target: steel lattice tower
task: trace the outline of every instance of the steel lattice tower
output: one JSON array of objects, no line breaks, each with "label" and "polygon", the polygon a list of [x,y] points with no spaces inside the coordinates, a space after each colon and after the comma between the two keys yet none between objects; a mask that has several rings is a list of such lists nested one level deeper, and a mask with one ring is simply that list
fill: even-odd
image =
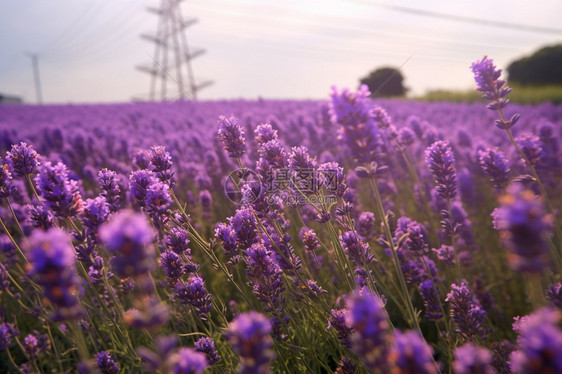
[{"label": "steel lattice tower", "polygon": [[156,99],[158,86],[160,86],[160,100],[166,100],[169,81],[167,79],[169,75],[175,77],[171,81],[177,85],[178,95],[181,100],[185,99],[186,94],[196,99],[199,90],[212,84],[212,81],[196,82],[191,61],[196,57],[205,53],[205,49],[198,49],[190,50],[185,32],[187,28],[198,22],[195,18],[184,20],[180,6],[181,0],[161,0],[159,8],[148,7],[147,10],[158,17],[158,22],[156,35],[142,34],[141,38],[151,42],[155,45],[152,65],[137,66],[137,69],[151,75],[149,98],[152,101]]}]

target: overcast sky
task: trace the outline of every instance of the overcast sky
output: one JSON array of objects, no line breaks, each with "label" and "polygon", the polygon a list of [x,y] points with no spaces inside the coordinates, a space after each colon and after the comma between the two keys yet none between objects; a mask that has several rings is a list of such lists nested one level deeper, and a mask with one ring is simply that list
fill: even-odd
[{"label": "overcast sky", "polygon": [[[197,17],[199,22],[185,30],[191,48],[205,48],[207,53],[193,60],[194,74],[199,81],[212,79],[215,84],[200,92],[201,99],[236,98],[327,98],[331,85],[357,87],[359,79],[378,67],[404,65],[402,69],[406,84],[415,95],[430,89],[470,89],[473,85],[469,65],[486,54],[505,67],[511,60],[530,54],[541,46],[561,43],[562,33],[544,33],[487,26],[404,12],[382,6],[386,4],[470,18],[560,29],[562,2],[558,0],[518,2],[503,0],[382,1],[354,0],[189,0],[181,2],[184,18]],[[0,93],[22,96],[26,102],[36,102],[31,60],[25,53],[38,53],[44,102],[98,102],[127,101],[134,97],[145,97],[149,90],[150,76],[134,69],[136,65],[150,63],[155,46],[139,38],[140,33],[156,33],[157,17],[145,10],[147,6],[158,7],[160,0],[0,0]]]}]

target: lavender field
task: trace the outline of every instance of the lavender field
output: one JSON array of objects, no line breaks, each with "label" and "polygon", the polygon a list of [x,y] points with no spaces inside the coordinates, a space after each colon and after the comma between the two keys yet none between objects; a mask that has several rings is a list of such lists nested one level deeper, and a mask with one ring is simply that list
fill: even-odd
[{"label": "lavender field", "polygon": [[472,65],[477,87],[485,99],[475,104],[434,103],[400,100],[371,100],[366,85],[357,90],[333,88],[324,101],[211,101],[86,105],[0,106],[0,299],[0,372],[39,373],[309,373],[562,373],[562,293],[561,168],[562,106],[547,103],[531,106],[509,104],[509,90],[491,60],[486,58]]}]

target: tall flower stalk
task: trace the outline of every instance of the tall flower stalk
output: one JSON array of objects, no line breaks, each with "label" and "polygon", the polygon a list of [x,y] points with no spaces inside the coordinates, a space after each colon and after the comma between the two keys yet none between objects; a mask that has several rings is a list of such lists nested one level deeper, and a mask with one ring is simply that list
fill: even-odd
[{"label": "tall flower stalk", "polygon": [[[555,218],[555,230],[558,240],[559,248],[562,241],[562,230],[556,216],[556,212],[547,193],[543,183],[540,178],[536,170],[535,165],[529,158],[517,143],[512,134],[511,129],[518,121],[521,115],[515,114],[507,120],[502,110],[508,105],[509,101],[506,96],[510,93],[512,89],[506,85],[504,80],[499,79],[503,70],[497,69],[492,60],[486,56],[481,60],[474,62],[471,66],[477,86],[476,90],[482,92],[482,97],[490,102],[486,108],[496,111],[500,117],[494,123],[499,128],[505,130],[511,143],[524,161],[531,173],[543,197],[548,210]],[[554,246],[552,249],[558,258],[562,257],[561,251]]]}]

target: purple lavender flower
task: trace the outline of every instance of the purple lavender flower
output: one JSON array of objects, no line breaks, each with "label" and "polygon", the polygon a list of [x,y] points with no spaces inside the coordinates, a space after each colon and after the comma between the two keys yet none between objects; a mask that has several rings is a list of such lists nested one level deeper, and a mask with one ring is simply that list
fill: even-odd
[{"label": "purple lavender flower", "polygon": [[110,352],[106,351],[102,351],[95,354],[95,360],[97,366],[103,374],[114,374],[118,373],[119,369],[118,363],[114,360]]},{"label": "purple lavender flower", "polygon": [[433,350],[429,344],[421,337],[417,331],[410,330],[403,333],[395,329],[393,335],[394,341],[389,354],[390,359],[394,367],[392,372],[405,373],[428,374],[439,373],[440,371],[433,360]]},{"label": "purple lavender flower", "polygon": [[241,314],[232,321],[225,336],[231,345],[235,353],[239,355],[241,360],[239,371],[242,374],[263,374],[270,373],[270,368],[271,362],[275,356],[273,350],[273,341],[271,337],[272,328],[270,320],[262,314],[253,311]]},{"label": "purple lavender flower", "polygon": [[501,188],[505,187],[508,181],[508,175],[510,170],[507,159],[501,151],[488,148],[478,151],[478,157],[480,165],[485,174],[489,177],[495,188]]},{"label": "purple lavender flower", "polygon": [[364,288],[362,291],[356,291],[347,298],[346,305],[348,312],[346,315],[346,325],[355,330],[351,336],[351,349],[361,360],[368,370],[386,372],[389,367],[387,359],[387,343],[389,336],[389,329],[388,318],[381,299]]},{"label": "purple lavender flower", "polygon": [[454,266],[455,262],[455,259],[454,250],[452,246],[442,245],[439,249],[433,248],[432,251],[436,254],[438,259],[442,261],[446,264],[450,266]]},{"label": "purple lavender flower", "polygon": [[285,150],[278,140],[274,139],[267,142],[262,145],[259,150],[260,155],[263,160],[263,162],[268,167],[272,169],[281,169],[286,167],[288,162],[286,152]]},{"label": "purple lavender flower", "polygon": [[215,229],[215,237],[221,240],[224,249],[224,253],[231,259],[229,261],[233,263],[237,263],[239,258],[239,251],[237,241],[237,237],[235,232],[230,225],[227,225],[223,223],[218,223]]},{"label": "purple lavender flower", "polygon": [[525,190],[521,184],[515,183],[508,186],[507,194],[500,198],[501,206],[492,213],[494,228],[499,231],[503,243],[510,250],[509,263],[516,271],[533,272],[542,272],[549,262],[549,253],[546,238],[551,227],[550,216],[545,215],[542,202],[531,190]]},{"label": "purple lavender flower", "polygon": [[511,354],[515,349],[515,344],[512,343],[504,339],[503,341],[492,343],[492,349],[493,353],[492,364],[496,370],[498,374],[510,374],[513,372],[510,368],[509,358]]},{"label": "purple lavender flower", "polygon": [[[290,241],[291,237],[286,231],[291,227],[289,226],[281,229],[286,233],[280,236],[272,225],[268,225],[266,228],[269,234],[263,237],[263,245],[274,254],[274,258],[281,268],[291,273],[296,269],[301,269],[302,263],[300,257],[296,255],[293,247]],[[289,221],[284,221],[289,225]]]},{"label": "purple lavender flower", "polygon": [[[95,256],[91,266],[89,266],[88,276],[93,284],[97,284],[101,282],[103,279],[103,274],[104,262],[103,258],[99,256]],[[108,278],[110,278],[109,274],[108,273]]]},{"label": "purple lavender flower", "polygon": [[10,286],[10,282],[8,274],[6,268],[3,263],[0,262],[0,294]]},{"label": "purple lavender flower", "polygon": [[244,259],[247,265],[246,271],[252,291],[261,301],[267,304],[266,311],[271,311],[280,309],[283,300],[281,295],[284,289],[282,275],[282,271],[280,267],[274,259],[272,252],[261,244],[257,243],[252,245],[249,249],[244,252]]},{"label": "purple lavender flower", "polygon": [[101,196],[105,197],[109,207],[110,212],[115,212],[119,210],[120,206],[120,195],[121,191],[117,179],[117,174],[113,171],[104,168],[98,172],[98,182],[102,190]]},{"label": "purple lavender flower", "polygon": [[150,165],[150,155],[149,151],[145,150],[137,150],[133,158],[133,164],[136,168],[140,170],[145,169],[149,169]]},{"label": "purple lavender flower", "polygon": [[207,292],[203,278],[196,276],[190,276],[185,283],[180,283],[176,285],[174,298],[181,303],[190,305],[194,307],[195,311],[200,317],[203,320],[207,320],[208,314],[210,312],[212,305],[211,295]]},{"label": "purple lavender flower", "polygon": [[38,161],[39,154],[35,151],[31,145],[28,145],[24,142],[22,142],[18,145],[12,145],[11,150],[6,155],[6,159],[11,165],[12,170],[14,175],[20,177],[26,177],[33,174],[37,169],[40,164]]},{"label": "purple lavender flower", "polygon": [[456,195],[456,181],[455,158],[447,141],[436,141],[425,150],[425,160],[427,165],[435,179],[436,189],[440,196],[446,199],[453,199]]},{"label": "purple lavender flower", "polygon": [[357,233],[353,231],[347,231],[338,237],[345,252],[349,257],[352,260],[361,266],[365,266],[372,262],[374,258],[374,254],[370,253],[370,249],[368,245],[359,239]]},{"label": "purple lavender flower", "polygon": [[199,192],[199,199],[203,213],[207,215],[209,215],[211,212],[212,201],[213,201],[211,193],[209,190],[206,189]]},{"label": "purple lavender flower", "polygon": [[337,197],[342,198],[345,196],[346,192],[350,191],[348,188],[343,168],[336,162],[327,162],[322,164],[318,166],[319,178],[319,183],[329,192],[334,193]]},{"label": "purple lavender flower", "polygon": [[183,348],[179,349],[175,358],[175,363],[172,368],[171,373],[178,374],[202,374],[209,365],[205,354],[198,352],[194,349],[190,348]]},{"label": "purple lavender flower", "polygon": [[154,250],[152,243],[154,236],[154,232],[145,215],[133,212],[129,210],[125,210],[114,216],[112,220],[102,225],[99,230],[99,238],[109,251],[115,255],[111,262],[113,270],[121,277],[125,277],[134,276],[145,273],[153,269],[154,263]]},{"label": "purple lavender flower", "polygon": [[519,350],[512,353],[510,357],[510,365],[513,372],[524,374],[553,373],[558,373],[562,372],[562,336],[562,332],[558,326],[560,319],[560,313],[554,309],[544,308],[536,311],[532,314],[517,320],[514,324],[514,330],[520,334],[517,340]]},{"label": "purple lavender flower", "polygon": [[166,251],[161,254],[160,261],[161,266],[166,276],[171,279],[174,283],[186,273],[186,265],[181,256],[176,253],[172,251]]},{"label": "purple lavender flower", "polygon": [[453,363],[454,372],[458,374],[495,374],[496,371],[492,364],[492,354],[488,349],[476,346],[472,343],[467,343],[462,346],[455,349],[454,354],[455,359]]},{"label": "purple lavender flower", "polygon": [[251,210],[245,208],[241,208],[236,211],[234,216],[229,218],[229,224],[236,235],[236,240],[239,250],[244,250],[249,248],[253,244],[259,241],[259,239],[256,220]]},{"label": "purple lavender flower", "polygon": [[543,119],[538,126],[537,131],[542,147],[541,165],[547,168],[552,168],[559,167],[560,163],[558,159],[558,155],[560,146],[559,144],[559,140],[554,133],[555,128],[553,124],[548,121]]},{"label": "purple lavender flower", "polygon": [[164,223],[168,220],[167,213],[168,209],[172,203],[172,199],[170,193],[170,187],[166,184],[160,181],[156,181],[146,189],[145,203],[146,211],[152,219],[156,227],[162,227]]},{"label": "purple lavender flower", "polygon": [[303,146],[293,147],[289,155],[288,164],[289,168],[297,171],[301,169],[306,170],[315,170],[318,166],[315,158],[311,157],[309,153],[308,148]]},{"label": "purple lavender flower", "polygon": [[[490,102],[487,107],[490,110],[501,110],[506,107],[510,100],[505,97],[510,93],[512,89],[505,85],[505,81],[500,79],[502,69],[496,69],[492,59],[490,59],[486,56],[481,60],[474,62],[471,66],[477,86],[475,90],[482,92],[482,97]],[[496,120],[496,126],[502,129],[510,129],[518,120],[520,115],[516,114],[509,120]]]},{"label": "purple lavender flower", "polygon": [[104,197],[100,196],[93,199],[88,199],[85,201],[84,208],[83,212],[81,213],[83,225],[91,231],[94,235],[97,231],[99,226],[107,220],[110,212],[110,209]]},{"label": "purple lavender flower", "polygon": [[27,335],[24,339],[22,345],[29,359],[33,360],[37,359],[40,354],[50,348],[50,342],[49,337],[45,334],[40,334],[36,329],[32,333]]},{"label": "purple lavender flower", "polygon": [[392,125],[392,120],[391,118],[386,111],[381,107],[377,105],[374,105],[373,110],[373,117],[376,122],[377,122],[379,130],[380,129],[387,129],[391,127]]},{"label": "purple lavender flower", "polygon": [[53,220],[54,218],[53,213],[42,204],[40,205],[26,205],[25,211],[27,215],[31,221],[31,225],[34,227],[39,228],[46,230],[50,229],[53,225]]},{"label": "purple lavender flower", "polygon": [[172,159],[169,152],[167,152],[165,146],[152,146],[149,151],[150,158],[150,162],[152,166],[152,171],[161,182],[173,188],[175,184],[174,173],[172,170]]},{"label": "purple lavender flower", "polygon": [[68,171],[65,164],[59,162],[53,167],[51,162],[47,162],[40,167],[39,173],[35,179],[39,193],[44,200],[44,204],[60,218],[68,218],[74,216],[83,210],[83,202],[79,191],[77,182],[68,178]]},{"label": "purple lavender flower", "polygon": [[33,334],[29,334],[24,338],[23,343],[22,345],[28,357],[32,360],[36,359],[38,357],[39,351],[38,341],[37,339]]},{"label": "purple lavender flower", "polygon": [[479,302],[473,295],[469,288],[467,283],[464,279],[460,285],[452,284],[451,291],[447,296],[445,301],[450,303],[450,314],[457,327],[456,332],[466,339],[472,341],[474,338],[485,339],[488,333],[487,329],[483,327],[484,320],[487,312],[483,310]]},{"label": "purple lavender flower", "polygon": [[562,282],[557,283],[549,286],[548,290],[546,292],[546,297],[554,307],[562,308]]},{"label": "purple lavender flower", "polygon": [[272,124],[264,123],[263,124],[259,124],[254,131],[254,136],[256,140],[260,145],[269,142],[267,141],[276,140],[278,137],[277,130],[274,130],[271,125]]},{"label": "purple lavender flower", "polygon": [[427,235],[423,227],[416,221],[412,221],[407,225],[406,230],[407,236],[404,241],[404,246],[410,251],[415,254],[419,256],[429,253],[429,247],[427,241]]},{"label": "purple lavender flower", "polygon": [[166,237],[165,242],[167,249],[181,255],[184,252],[187,256],[191,255],[191,251],[189,247],[190,240],[188,232],[183,229],[178,227],[173,227],[170,231]]},{"label": "purple lavender flower", "polygon": [[143,207],[146,205],[146,199],[147,193],[149,188],[157,182],[157,180],[152,171],[143,169],[136,171],[132,172],[129,178],[130,182],[129,190],[131,194],[132,199],[138,206]]},{"label": "purple lavender flower", "polygon": [[411,258],[413,259],[408,259],[401,262],[400,267],[405,279],[406,283],[410,285],[416,285],[422,282],[427,279],[427,275],[422,262],[417,259]]},{"label": "purple lavender flower", "polygon": [[307,280],[306,282],[306,286],[304,286],[309,297],[314,298],[320,297],[322,294],[326,294],[327,292],[314,281],[312,280]]},{"label": "purple lavender flower", "polygon": [[43,285],[45,297],[53,304],[58,307],[54,318],[58,320],[68,320],[75,319],[81,316],[81,308],[77,296],[79,281],[75,268],[76,256],[71,244],[71,240],[67,233],[57,228],[52,228],[48,231],[35,230],[29,238],[25,245],[29,261],[31,265],[30,275],[34,276],[38,284]]},{"label": "purple lavender flower", "polygon": [[419,289],[421,294],[424,301],[425,309],[425,314],[428,319],[434,321],[441,319],[443,315],[440,304],[438,291],[433,282],[429,279],[424,281],[419,285]]},{"label": "purple lavender flower", "polygon": [[353,329],[349,327],[346,323],[346,316],[348,312],[347,309],[332,309],[330,317],[328,319],[328,324],[327,328],[334,328],[337,333],[338,338],[341,344],[345,347],[350,348],[351,344],[350,337]]},{"label": "purple lavender flower", "polygon": [[15,192],[15,188],[12,185],[12,177],[10,165],[6,163],[0,158],[0,198],[7,198]]},{"label": "purple lavender flower", "polygon": [[357,232],[365,242],[369,242],[373,238],[374,234],[375,224],[375,217],[374,213],[370,212],[362,212],[359,216],[356,223],[356,228]]},{"label": "purple lavender flower", "polygon": [[13,324],[6,322],[0,323],[0,351],[7,349],[11,346],[13,338],[17,336],[21,332],[15,328]]},{"label": "purple lavender flower", "polygon": [[194,343],[195,350],[202,353],[206,354],[209,364],[209,365],[213,365],[221,359],[215,347],[215,344],[212,338],[206,337],[202,337]]},{"label": "purple lavender flower", "polygon": [[350,360],[344,357],[343,356],[338,365],[337,369],[334,372],[334,374],[355,374],[357,370],[357,368],[355,364]]},{"label": "purple lavender flower", "polygon": [[415,134],[410,128],[404,127],[405,128],[401,128],[398,132],[398,141],[401,145],[406,146],[408,146],[414,143],[415,138]]},{"label": "purple lavender flower", "polygon": [[538,136],[529,133],[525,133],[514,139],[523,153],[527,158],[531,164],[531,165],[535,166],[541,159],[543,153],[542,144]]},{"label": "purple lavender flower", "polygon": [[243,128],[239,125],[236,117],[232,116],[229,119],[221,115],[218,122],[219,124],[218,134],[223,144],[224,148],[228,153],[229,157],[234,158],[239,158],[246,153],[246,148]]},{"label": "purple lavender flower", "polygon": [[313,253],[320,245],[320,243],[317,237],[315,231],[307,227],[302,227],[299,233],[299,236],[304,245],[305,251]]},{"label": "purple lavender flower", "polygon": [[341,125],[338,138],[344,141],[352,156],[360,163],[369,162],[373,161],[373,155],[378,146],[378,132],[374,117],[374,111],[371,100],[369,98],[371,93],[366,85],[362,85],[357,92],[350,92],[347,88],[340,91],[335,87],[332,87],[330,110],[331,119],[332,123]]}]

